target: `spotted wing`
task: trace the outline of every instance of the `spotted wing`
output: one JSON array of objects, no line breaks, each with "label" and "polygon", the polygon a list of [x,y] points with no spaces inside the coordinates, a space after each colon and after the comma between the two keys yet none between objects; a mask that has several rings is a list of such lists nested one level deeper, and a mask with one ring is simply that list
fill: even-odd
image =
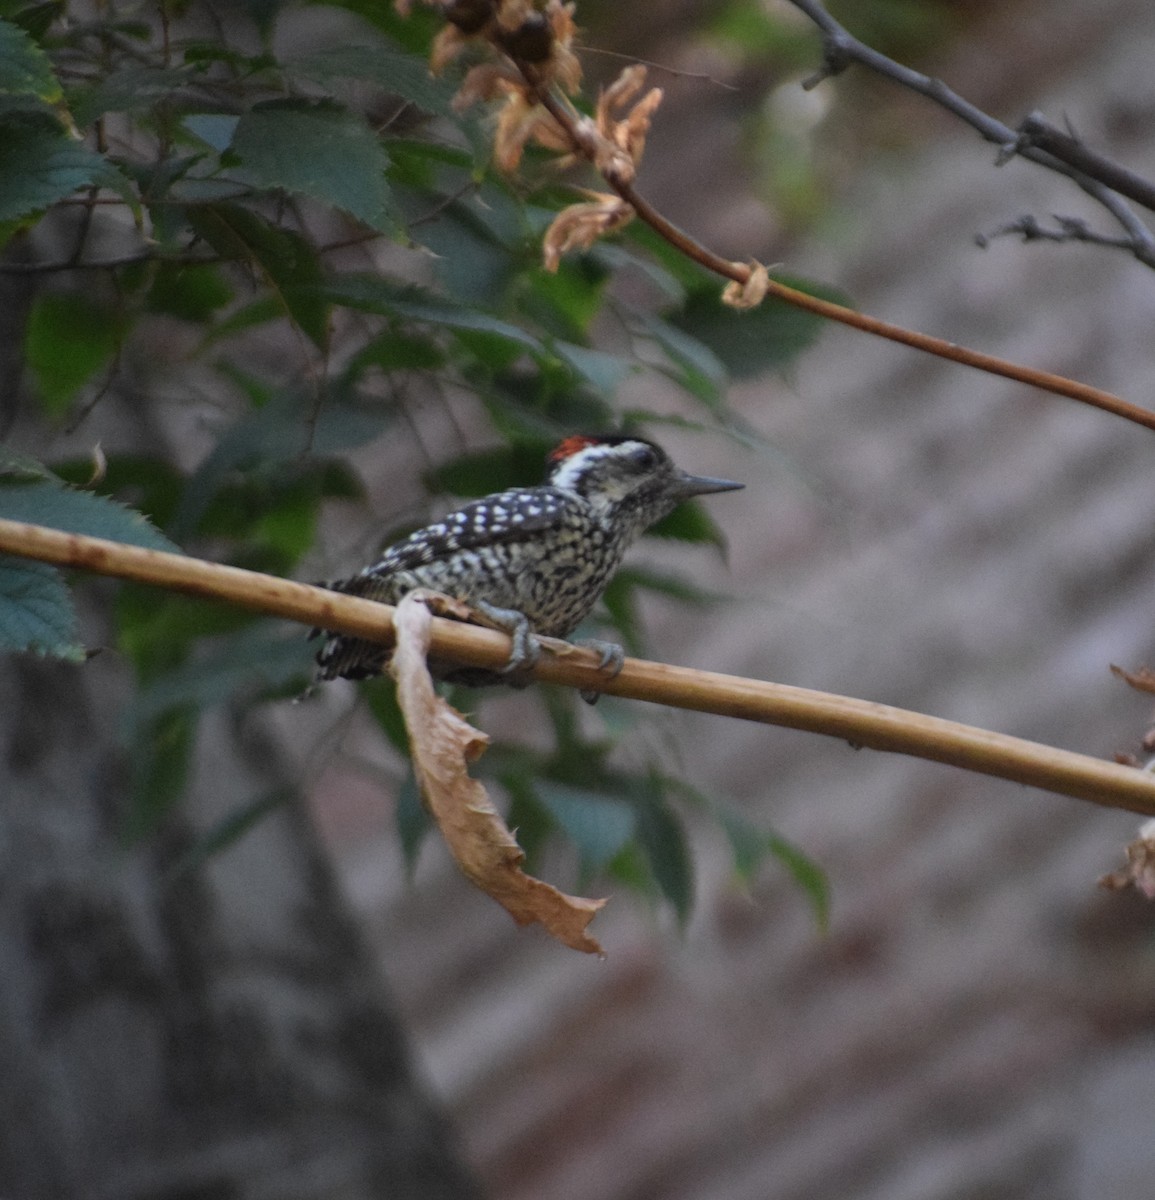
[{"label": "spotted wing", "polygon": [[357,594],[371,595],[372,576],[387,576],[451,557],[456,552],[542,534],[562,525],[573,498],[561,490],[540,488],[512,489],[470,502],[435,523],[417,531],[388,548],[380,560],[347,582],[346,591],[357,587]]}]

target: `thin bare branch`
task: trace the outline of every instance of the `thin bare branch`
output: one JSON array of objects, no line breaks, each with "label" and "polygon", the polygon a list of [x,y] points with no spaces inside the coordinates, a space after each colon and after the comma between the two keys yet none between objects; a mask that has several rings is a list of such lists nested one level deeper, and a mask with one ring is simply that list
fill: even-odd
[{"label": "thin bare branch", "polygon": [[[1113,394],[1069,378],[1025,366],[875,318],[858,311],[810,295],[770,279],[767,294],[822,317],[910,347],[970,367],[1036,387],[1084,403],[1155,431],[1155,412],[1139,407]],[[633,208],[637,217],[688,258],[720,276],[745,285],[752,271],[748,263],[734,262],[714,253],[668,219],[638,192],[632,181],[605,172],[606,183]],[[593,152],[575,111],[548,88],[537,83],[532,69],[522,68],[537,100],[566,131],[576,152],[593,162]]]},{"label": "thin bare branch", "polygon": [[913,71],[855,38],[816,0],[787,0],[816,25],[823,34],[824,60],[822,68],[802,83],[804,88],[812,88],[855,62],[935,102],[977,131],[983,138],[1001,148],[1000,163],[1018,155],[1070,179],[1107,210],[1126,232],[1132,254],[1146,265],[1155,268],[1155,236],[1121,198],[1126,195],[1147,207],[1155,207],[1155,185],[1083,147],[1076,139],[1054,127],[1034,113],[1016,130],[978,108],[938,79]]},{"label": "thin bare branch", "polygon": [[993,239],[1010,235],[1019,235],[1026,242],[1042,240],[1056,242],[1077,241],[1131,252],[1131,241],[1124,237],[1114,237],[1097,232],[1083,219],[1055,214],[1053,218],[1056,223],[1054,228],[1045,227],[1033,214],[1025,214],[1000,226],[988,233],[976,235],[975,242],[983,248]]},{"label": "thin bare branch", "polygon": [[[818,733],[864,747],[927,759],[1114,808],[1155,816],[1155,776],[1137,769],[978,728],[867,701],[766,682],[627,658],[618,677],[608,682],[598,668],[598,653],[559,644],[560,653],[543,655],[533,674],[537,680],[680,708]],[[0,519],[0,551],[238,605],[243,608],[393,645],[391,607],[238,568]],[[508,661],[509,641],[504,634],[438,618],[434,623],[431,646],[438,659],[497,669]]]},{"label": "thin bare branch", "polygon": [[1021,123],[1018,130],[1020,143],[1034,146],[1061,160],[1078,171],[1102,182],[1112,190],[1155,212],[1155,183],[1092,150],[1076,137],[1054,126],[1041,113],[1035,112],[1028,115]]}]

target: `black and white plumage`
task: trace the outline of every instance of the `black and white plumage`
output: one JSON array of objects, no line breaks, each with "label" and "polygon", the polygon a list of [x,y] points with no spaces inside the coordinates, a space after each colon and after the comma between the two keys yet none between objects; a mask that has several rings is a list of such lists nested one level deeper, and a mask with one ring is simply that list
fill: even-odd
[{"label": "black and white plumage", "polygon": [[[632,542],[689,497],[741,488],[741,483],[686,474],[656,444],[634,436],[570,436],[548,455],[546,482],[533,488],[513,488],[475,500],[387,548],[380,560],[353,577],[326,585],[337,591],[393,604],[414,588],[440,591],[476,607],[514,636],[514,653],[507,672],[531,664],[538,654],[533,634],[565,638],[589,615]],[[317,656],[319,680],[365,678],[381,673],[389,657],[388,648],[354,637],[330,634]],[[441,673],[446,679],[476,685],[510,681],[510,677],[480,669],[463,668]],[[612,646],[604,661],[620,660],[621,650]]]}]

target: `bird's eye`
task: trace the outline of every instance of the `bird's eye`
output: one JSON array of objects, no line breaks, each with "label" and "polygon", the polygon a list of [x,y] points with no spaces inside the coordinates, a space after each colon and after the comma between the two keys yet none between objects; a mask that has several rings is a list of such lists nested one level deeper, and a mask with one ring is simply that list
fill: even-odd
[{"label": "bird's eye", "polygon": [[650,446],[642,446],[638,450],[634,451],[632,456],[636,464],[643,469],[649,470],[656,466],[658,461],[655,451]]}]

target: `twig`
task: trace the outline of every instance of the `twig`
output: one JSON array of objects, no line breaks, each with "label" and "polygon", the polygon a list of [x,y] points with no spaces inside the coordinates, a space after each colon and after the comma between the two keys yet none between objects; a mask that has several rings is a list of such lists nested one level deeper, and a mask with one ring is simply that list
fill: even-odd
[{"label": "twig", "polygon": [[[858,311],[810,295],[771,279],[766,294],[819,316],[960,364],[1063,395],[1155,431],[1155,413],[1103,390],[1059,375],[1031,368],[866,315]],[[637,217],[688,258],[720,276],[742,283],[749,279],[751,268],[746,264],[722,258],[675,225],[638,192],[632,182],[606,174],[606,183],[633,208]],[[519,64],[535,98],[567,133],[576,151],[584,157],[593,158],[577,124],[577,114],[548,88],[539,83],[534,71]]]},{"label": "twig", "polygon": [[1131,252],[1130,239],[1102,234],[1092,229],[1084,219],[1054,214],[1057,228],[1048,228],[1042,225],[1033,214],[1025,214],[985,234],[975,234],[975,243],[984,249],[993,238],[1016,234],[1020,235],[1025,242],[1044,240],[1054,242],[1077,241]]},{"label": "twig", "polygon": [[1087,147],[1074,136],[1059,129],[1045,119],[1042,114],[1036,112],[1028,115],[1021,123],[1018,130],[1020,143],[1035,146],[1079,171],[1101,181],[1113,190],[1155,212],[1155,184]]},{"label": "twig", "polygon": [[1125,194],[1150,208],[1155,195],[1155,186],[1084,147],[1034,114],[1017,131],[961,97],[942,81],[906,67],[853,37],[817,0],[788,0],[823,32],[824,66],[803,82],[803,87],[810,89],[856,62],[931,100],[975,129],[984,139],[1000,147],[1003,161],[1015,154],[1069,178],[1106,209],[1125,230],[1135,257],[1155,269],[1155,236],[1121,199]]},{"label": "twig", "polygon": [[[544,654],[533,674],[538,680],[691,710],[824,734],[858,746],[931,760],[1115,808],[1155,816],[1155,776],[1131,767],[880,704],[772,683],[627,658],[620,675],[608,682],[599,670],[597,652],[566,647],[563,654]],[[391,607],[256,572],[0,519],[0,551],[230,603],[246,609],[392,645],[393,638]],[[439,618],[434,623],[432,647],[439,659],[496,669],[508,661],[509,639],[503,634]]]}]

